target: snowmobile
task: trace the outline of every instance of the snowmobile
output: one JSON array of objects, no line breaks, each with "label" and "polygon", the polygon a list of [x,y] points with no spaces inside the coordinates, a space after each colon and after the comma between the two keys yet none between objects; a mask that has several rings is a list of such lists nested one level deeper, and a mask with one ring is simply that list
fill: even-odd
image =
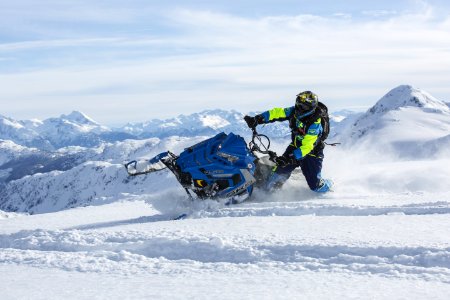
[{"label": "snowmobile", "polygon": [[200,199],[225,199],[230,203],[240,203],[251,196],[254,188],[263,186],[267,181],[275,164],[276,153],[270,150],[270,139],[266,135],[257,133],[256,129],[253,129],[252,139],[247,146],[243,137],[232,133],[226,134],[222,132],[213,137],[185,149],[178,156],[169,151],[161,153],[149,160],[134,160],[124,164],[129,176],[134,176],[156,172],[167,168],[173,173],[178,181],[186,191],[189,197],[193,199],[193,194]]}]

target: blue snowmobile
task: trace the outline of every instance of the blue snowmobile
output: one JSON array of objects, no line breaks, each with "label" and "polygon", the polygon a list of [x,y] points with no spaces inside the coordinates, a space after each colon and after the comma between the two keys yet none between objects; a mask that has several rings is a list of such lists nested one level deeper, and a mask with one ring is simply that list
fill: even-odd
[{"label": "blue snowmobile", "polygon": [[240,135],[220,133],[211,138],[185,149],[178,156],[169,151],[161,153],[149,160],[141,161],[132,160],[124,165],[130,176],[146,174],[162,170],[167,168],[174,174],[179,182],[186,191],[190,198],[193,198],[192,191],[200,199],[227,199],[231,203],[240,203],[251,196],[254,188],[265,184],[271,173],[276,153],[269,150],[270,140],[266,135],[258,134],[254,128],[251,142],[247,145],[244,139]]}]

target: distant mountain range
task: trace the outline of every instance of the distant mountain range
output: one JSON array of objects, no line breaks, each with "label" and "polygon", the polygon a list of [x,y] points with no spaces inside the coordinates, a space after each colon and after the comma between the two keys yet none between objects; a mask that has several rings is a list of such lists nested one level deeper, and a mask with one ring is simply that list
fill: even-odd
[{"label": "distant mountain range", "polygon": [[[218,110],[207,110],[189,115],[181,115],[177,117],[163,120],[155,119],[147,122],[135,123],[130,123],[118,128],[111,128],[101,125],[82,113],[75,111],[68,115],[63,115],[57,118],[50,118],[43,121],[37,120],[28,120],[20,121],[0,115],[0,140],[6,140],[11,141],[18,145],[45,151],[52,151],[71,146],[86,147],[90,148],[99,146],[105,143],[111,143],[128,139],[164,138],[172,136],[188,137],[197,136],[210,136],[222,132],[233,132],[247,137],[251,133],[243,120],[244,114],[234,111]],[[270,124],[270,126],[260,126],[259,131],[277,137],[283,137],[291,134],[286,122]],[[333,125],[355,112],[342,110],[331,118]],[[253,115],[257,113],[249,113]]]},{"label": "distant mountain range", "polygon": [[[46,212],[120,198],[121,193],[135,193],[174,186],[175,182],[169,178],[166,185],[159,179],[162,174],[153,174],[133,179],[126,176],[122,163],[132,158],[150,157],[167,150],[177,153],[190,146],[222,131],[240,134],[248,140],[250,132],[243,120],[243,114],[235,111],[211,110],[165,120],[153,120],[142,123],[130,123],[120,128],[110,128],[101,125],[82,113],[77,112],[41,121],[37,120],[19,121],[0,115],[0,209],[8,211],[26,211],[32,213]],[[370,148],[379,151],[380,158],[388,152],[402,158],[422,159],[436,156],[450,148],[450,110],[447,104],[434,98],[425,91],[404,85],[390,91],[365,113],[358,113],[344,110],[331,114],[332,130],[328,141],[338,141],[351,151]],[[257,127],[259,131],[267,134],[274,139],[288,140],[290,132],[286,122]]]}]

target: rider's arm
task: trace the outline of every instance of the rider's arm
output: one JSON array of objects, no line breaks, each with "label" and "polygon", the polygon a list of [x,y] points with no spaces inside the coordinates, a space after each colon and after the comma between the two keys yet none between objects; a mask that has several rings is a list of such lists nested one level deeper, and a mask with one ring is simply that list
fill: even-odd
[{"label": "rider's arm", "polygon": [[293,142],[293,144],[296,148],[293,153],[296,159],[300,160],[311,152],[318,141],[319,136],[323,130],[321,123],[321,118],[318,118],[314,123],[309,126],[308,130],[304,136],[298,135]]},{"label": "rider's arm", "polygon": [[287,108],[274,108],[270,110],[263,112],[263,113],[259,115],[262,116],[262,123],[269,123],[277,121],[283,121],[288,120],[291,115],[292,115],[294,111],[294,107],[289,107]]}]

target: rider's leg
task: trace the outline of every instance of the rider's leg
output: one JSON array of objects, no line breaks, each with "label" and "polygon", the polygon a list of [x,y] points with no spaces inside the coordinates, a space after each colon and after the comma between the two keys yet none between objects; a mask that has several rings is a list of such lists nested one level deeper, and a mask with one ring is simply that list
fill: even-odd
[{"label": "rider's leg", "polygon": [[331,181],[327,179],[323,179],[321,176],[321,172],[323,159],[323,152],[321,151],[315,155],[308,155],[300,161],[300,166],[310,189],[316,192],[325,192],[329,191],[332,185]]}]

